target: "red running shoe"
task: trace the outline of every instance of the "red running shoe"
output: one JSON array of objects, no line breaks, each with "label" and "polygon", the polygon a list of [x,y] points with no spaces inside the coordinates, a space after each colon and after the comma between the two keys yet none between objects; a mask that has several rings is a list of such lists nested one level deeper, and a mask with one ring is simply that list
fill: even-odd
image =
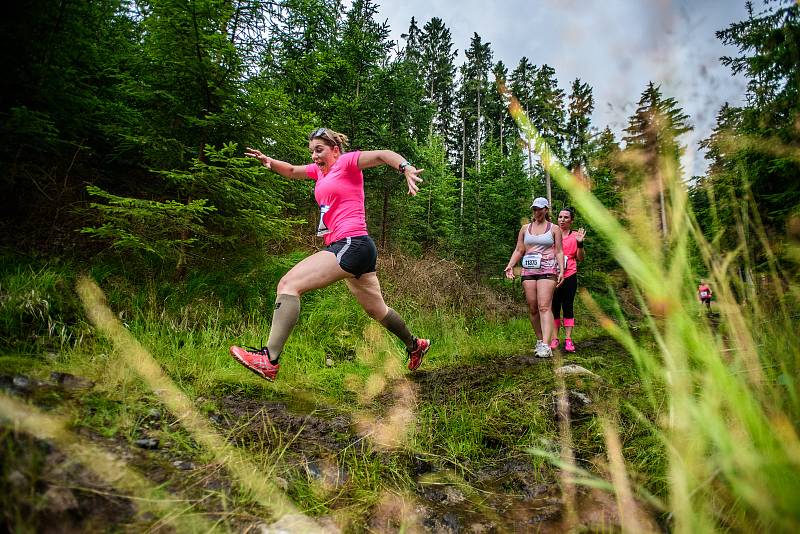
[{"label": "red running shoe", "polygon": [[412,371],[418,369],[424,356],[430,348],[432,342],[428,339],[415,338],[415,349],[408,352],[409,361],[408,364],[408,369]]},{"label": "red running shoe", "polygon": [[264,347],[257,349],[250,347],[245,347],[231,346],[230,352],[234,359],[251,371],[269,381],[273,381],[277,376],[279,369],[279,364],[270,362],[268,349]]}]

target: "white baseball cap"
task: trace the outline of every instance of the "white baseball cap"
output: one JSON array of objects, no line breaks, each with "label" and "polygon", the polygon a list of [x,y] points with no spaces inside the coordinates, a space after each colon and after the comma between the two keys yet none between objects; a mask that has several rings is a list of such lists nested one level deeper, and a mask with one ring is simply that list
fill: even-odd
[{"label": "white baseball cap", "polygon": [[531,208],[549,208],[549,204],[547,199],[543,197],[536,197],[531,205]]}]

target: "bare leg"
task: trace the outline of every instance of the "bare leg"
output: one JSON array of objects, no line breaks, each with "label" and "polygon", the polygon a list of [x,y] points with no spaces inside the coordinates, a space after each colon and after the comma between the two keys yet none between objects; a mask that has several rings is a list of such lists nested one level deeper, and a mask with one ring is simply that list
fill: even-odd
[{"label": "bare leg", "polygon": [[359,279],[353,277],[345,279],[346,285],[358,302],[369,316],[378,321],[382,320],[388,312],[388,306],[386,305],[382,295],[379,281],[375,272],[363,274]]},{"label": "bare leg", "polygon": [[278,295],[285,294],[299,296],[306,292],[328,286],[334,282],[353,276],[341,268],[336,261],[336,256],[328,251],[321,251],[303,259],[285,274],[278,283],[277,290]]},{"label": "bare leg", "polygon": [[537,301],[542,333],[544,342],[549,345],[553,335],[554,323],[552,311],[551,307],[552,303],[552,298],[556,285],[555,281],[542,279],[536,281],[537,287]]},{"label": "bare leg", "polygon": [[363,274],[359,279],[351,278],[345,279],[348,288],[368,315],[380,323],[402,341],[406,346],[407,350],[413,350],[415,344],[413,336],[400,316],[386,305],[383,298],[378,278],[375,272]]},{"label": "bare leg", "polygon": [[287,340],[298,320],[300,309],[300,295],[308,291],[326,286],[336,281],[352,275],[340,268],[336,260],[336,256],[330,252],[322,251],[304,259],[296,265],[282,277],[278,284],[276,301],[273,314],[272,324],[267,344],[270,360],[276,363]]},{"label": "bare leg", "polygon": [[[528,306],[530,321],[535,332],[538,340],[542,340],[542,329],[537,294],[537,281],[533,280],[525,280],[522,283]],[[552,324],[552,312],[550,320]]]}]

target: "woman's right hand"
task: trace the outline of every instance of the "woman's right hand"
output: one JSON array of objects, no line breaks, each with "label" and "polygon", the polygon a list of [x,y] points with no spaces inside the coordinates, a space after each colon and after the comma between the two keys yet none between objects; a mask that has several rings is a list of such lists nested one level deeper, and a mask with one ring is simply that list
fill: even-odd
[{"label": "woman's right hand", "polygon": [[248,148],[245,149],[244,155],[248,157],[252,157],[258,159],[263,165],[269,169],[271,169],[272,163],[272,159],[256,149]]},{"label": "woman's right hand", "polygon": [[506,278],[513,280],[515,277],[513,270],[513,267],[509,266],[504,269],[504,271]]}]

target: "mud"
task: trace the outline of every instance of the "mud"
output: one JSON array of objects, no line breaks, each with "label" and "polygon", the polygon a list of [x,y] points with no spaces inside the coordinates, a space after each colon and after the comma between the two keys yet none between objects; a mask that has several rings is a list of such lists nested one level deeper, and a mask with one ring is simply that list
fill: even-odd
[{"label": "mud", "polygon": [[[399,448],[374,447],[351,416],[335,408],[298,400],[266,401],[233,394],[209,400],[218,408],[207,416],[221,434],[241,448],[262,452],[280,450],[280,460],[272,474],[277,485],[291,497],[311,484],[318,484],[332,497],[328,505],[335,510],[337,497],[345,503],[352,501],[349,466],[336,463],[350,447],[362,456],[397,466],[412,483],[411,493],[399,501],[391,495],[374,506],[372,516],[357,525],[338,525],[346,531],[392,532],[411,521],[411,531],[452,533],[469,532],[511,532],[618,531],[620,520],[613,494],[577,487],[574,498],[575,516],[566,513],[561,487],[556,479],[543,479],[542,471],[534,466],[529,457],[501,444],[486,447],[497,454],[480,468],[453,474],[452,467]],[[119,494],[113,488],[89,475],[86,469],[64,457],[53,445],[17,435],[0,425],[3,451],[30,450],[28,456],[3,461],[3,526],[12,531],[22,526],[41,532],[69,532],[136,531],[151,529],[158,520],[137,514],[135,501]],[[81,438],[103,447],[179,498],[192,502],[192,510],[239,532],[261,531],[267,511],[252,503],[229,510],[239,489],[225,469],[197,454],[180,453],[171,443],[162,443],[150,450],[135,445],[135,439],[106,438],[82,430]],[[550,360],[523,355],[496,359],[470,367],[469,374],[456,367],[417,372],[409,380],[419,402],[437,402],[463,390],[477,391],[493,387],[495,381],[526,366],[551,365]],[[32,399],[57,397],[69,399],[71,388],[88,388],[92,385],[78,377],[54,376],[46,385],[15,377],[0,377],[0,383],[7,392]],[[616,350],[616,343],[608,340],[587,340],[583,345],[597,350]],[[390,406],[397,400],[390,391],[373,400],[373,406]],[[645,530],[657,530],[651,514],[643,514]],[[150,412],[152,423],[164,416],[156,409]],[[592,417],[590,405],[580,412],[580,417]]]}]

